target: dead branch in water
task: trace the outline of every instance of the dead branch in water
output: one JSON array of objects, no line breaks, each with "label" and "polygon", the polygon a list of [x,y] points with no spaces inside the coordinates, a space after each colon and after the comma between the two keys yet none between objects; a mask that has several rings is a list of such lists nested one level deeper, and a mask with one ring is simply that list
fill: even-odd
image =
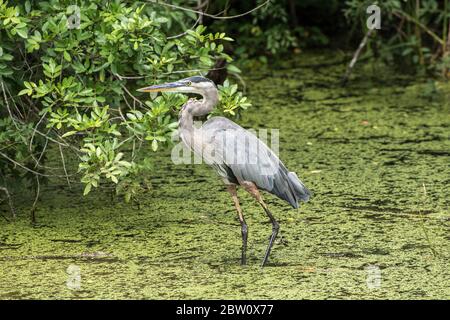
[{"label": "dead branch in water", "polygon": [[[3,191],[5,193],[11,213],[12,219],[15,220],[16,218],[15,208],[14,208],[11,196],[7,188],[5,187],[0,187],[0,191]],[[9,220],[6,217],[4,218],[7,220]]]},{"label": "dead branch in water", "polygon": [[341,85],[346,85],[353,69],[358,59],[370,36],[373,33],[374,29],[369,29],[363,39],[359,45],[358,49],[356,50],[350,63],[348,67],[347,68],[346,72],[341,81]]}]

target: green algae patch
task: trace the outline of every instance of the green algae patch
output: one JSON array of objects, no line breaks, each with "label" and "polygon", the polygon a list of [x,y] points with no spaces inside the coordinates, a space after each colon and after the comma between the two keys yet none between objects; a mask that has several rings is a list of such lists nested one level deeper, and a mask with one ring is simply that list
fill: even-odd
[{"label": "green algae patch", "polygon": [[[449,171],[450,141],[449,107],[450,87],[444,83],[434,83],[431,92],[429,81],[396,74],[380,66],[360,69],[346,88],[338,84],[346,66],[333,63],[334,53],[314,54],[306,53],[273,69],[262,69],[247,74],[248,95],[255,106],[239,122],[247,128],[280,129],[280,157],[291,171],[296,171],[313,193],[312,200],[296,211],[272,195],[266,195],[267,202],[281,225],[281,235],[275,245],[267,268],[259,268],[272,227],[256,203],[244,191],[239,193],[249,229],[248,266],[240,266],[240,227],[231,199],[214,173],[205,165],[173,165],[168,151],[157,155],[148,152],[158,170],[152,178],[152,189],[141,196],[139,207],[112,200],[105,188],[83,198],[81,186],[50,188],[44,192],[38,208],[38,223],[33,226],[26,219],[26,205],[19,208],[19,218],[15,223],[0,222],[0,299],[34,298],[97,299],[347,299],[450,299],[448,262],[450,257]],[[77,287],[72,285],[74,265],[79,272]]]}]

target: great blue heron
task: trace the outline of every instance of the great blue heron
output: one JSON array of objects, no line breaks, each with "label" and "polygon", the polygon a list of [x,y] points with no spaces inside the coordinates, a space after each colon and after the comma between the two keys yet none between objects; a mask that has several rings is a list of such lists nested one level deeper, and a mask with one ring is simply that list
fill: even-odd
[{"label": "great blue heron", "polygon": [[252,133],[246,130],[225,117],[212,117],[199,128],[194,127],[194,117],[201,117],[210,113],[219,100],[218,91],[214,83],[209,79],[198,76],[194,76],[174,82],[146,87],[137,91],[144,92],[167,92],[190,93],[202,95],[203,100],[190,99],[181,109],[179,121],[179,133],[182,140],[190,149],[200,156],[215,169],[226,185],[235,205],[241,225],[242,237],[242,250],[241,263],[246,265],[246,256],[248,229],[237,195],[237,186],[241,186],[255,198],[262,207],[272,223],[272,233],[261,266],[266,264],[272,247],[279,230],[279,225],[263,200],[258,189],[265,190],[288,202],[293,208],[298,208],[300,200],[307,202],[311,194],[294,172],[289,172],[273,151]]}]

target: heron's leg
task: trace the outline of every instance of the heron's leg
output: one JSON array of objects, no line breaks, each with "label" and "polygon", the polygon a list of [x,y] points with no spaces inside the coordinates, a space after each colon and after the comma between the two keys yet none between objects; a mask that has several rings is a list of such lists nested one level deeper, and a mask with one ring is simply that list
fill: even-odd
[{"label": "heron's leg", "polygon": [[241,226],[242,240],[242,247],[241,264],[244,265],[246,264],[246,252],[247,248],[248,228],[244,218],[242,210],[240,206],[238,197],[237,196],[236,185],[228,185],[228,190],[231,195],[232,198],[237,211]]},{"label": "heron's leg", "polygon": [[267,261],[275,239],[278,233],[279,229],[279,224],[274,217],[263,200],[261,195],[256,185],[252,182],[245,181],[240,183],[245,189],[247,191],[255,198],[262,207],[269,218],[272,224],[272,232],[267,249],[266,250],[264,258],[260,267],[264,267]]}]

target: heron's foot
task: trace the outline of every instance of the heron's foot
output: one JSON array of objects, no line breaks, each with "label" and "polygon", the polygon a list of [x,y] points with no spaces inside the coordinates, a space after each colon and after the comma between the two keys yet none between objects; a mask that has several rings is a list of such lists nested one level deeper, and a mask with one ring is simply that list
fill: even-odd
[{"label": "heron's foot", "polygon": [[273,221],[273,225],[272,232],[266,252],[263,260],[261,266],[261,268],[265,266],[268,260],[273,244],[277,236],[279,229],[279,225],[274,219]]}]

